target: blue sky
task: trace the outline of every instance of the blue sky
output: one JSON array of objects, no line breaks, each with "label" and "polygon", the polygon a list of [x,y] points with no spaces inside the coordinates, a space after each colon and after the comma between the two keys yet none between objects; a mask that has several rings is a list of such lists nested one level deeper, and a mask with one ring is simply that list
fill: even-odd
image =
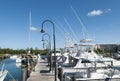
[{"label": "blue sky", "polygon": [[[35,47],[42,49],[42,45],[41,38],[42,34],[38,31],[42,28],[41,27],[43,21],[48,19],[54,22],[56,31],[56,46],[57,48],[62,47],[64,47],[65,43],[65,33],[68,32],[73,41],[73,43],[78,43],[82,38],[86,37],[90,38],[94,40],[94,43],[101,44],[105,43],[110,44],[119,43],[120,41],[119,32],[120,34],[120,7],[119,2],[120,4],[120,0],[0,0],[0,47],[3,48],[23,49],[28,47],[37,48]],[[49,26],[44,28],[47,33],[49,33],[49,34],[51,38],[51,42],[53,42],[53,36],[52,38],[53,30],[52,26],[50,23],[46,23],[45,26]],[[32,28],[33,28],[30,32],[30,42],[28,43],[29,36],[28,31],[29,33],[29,13],[31,10]],[[83,36],[83,32],[81,31],[84,29],[85,36]],[[47,36],[46,39],[48,39]],[[35,29],[37,30],[32,30]]]}]

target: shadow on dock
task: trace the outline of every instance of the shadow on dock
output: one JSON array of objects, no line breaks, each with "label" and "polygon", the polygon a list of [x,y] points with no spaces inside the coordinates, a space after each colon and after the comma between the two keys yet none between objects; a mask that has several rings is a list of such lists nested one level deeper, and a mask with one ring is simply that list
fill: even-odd
[{"label": "shadow on dock", "polygon": [[50,70],[41,70],[40,73],[50,73]]},{"label": "shadow on dock", "polygon": [[47,62],[38,62],[41,63],[49,63]]}]

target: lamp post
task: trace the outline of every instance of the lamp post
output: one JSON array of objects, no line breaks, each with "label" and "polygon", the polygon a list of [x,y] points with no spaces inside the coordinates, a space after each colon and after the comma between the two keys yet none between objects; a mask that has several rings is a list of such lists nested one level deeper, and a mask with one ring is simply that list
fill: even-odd
[{"label": "lamp post", "polygon": [[50,35],[47,33],[46,33],[42,35],[42,41],[44,41],[44,37],[45,35],[49,37],[49,50],[51,50],[51,44]]},{"label": "lamp post", "polygon": [[[44,45],[47,44],[48,42],[48,40],[46,39],[42,39],[43,43],[43,47],[44,49]],[[46,50],[48,50],[50,48],[46,45]],[[45,43],[46,40],[47,43]]]},{"label": "lamp post", "polygon": [[[42,26],[41,33],[44,33],[45,31],[43,29],[44,26],[43,25],[47,22],[51,23],[53,26],[53,38],[54,50],[54,56],[55,58],[56,56],[56,47],[55,34],[55,28],[54,23],[50,20],[46,20],[42,22]],[[56,59],[54,58],[55,66],[55,81],[57,81],[57,70],[56,63]]]},{"label": "lamp post", "polygon": [[47,57],[48,61],[49,64],[50,62],[50,70],[51,72],[52,64],[52,55],[50,53],[51,48],[51,44],[50,35],[47,33],[46,33],[42,35],[42,41],[45,41],[44,36],[48,36],[49,38],[49,52]]}]

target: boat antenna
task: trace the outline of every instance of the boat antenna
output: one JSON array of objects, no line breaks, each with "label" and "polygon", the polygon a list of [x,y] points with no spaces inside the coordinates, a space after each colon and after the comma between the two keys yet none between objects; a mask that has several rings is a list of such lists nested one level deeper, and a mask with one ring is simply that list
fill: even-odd
[{"label": "boat antenna", "polygon": [[88,37],[88,33],[82,21],[75,10],[72,6],[73,5],[70,6],[72,10],[79,22],[82,28],[82,33],[85,40],[86,38],[85,33],[86,33]]},{"label": "boat antenna", "polygon": [[66,28],[65,30],[65,27],[60,23],[62,22],[58,21],[58,19],[54,17],[54,19],[56,22],[55,23],[59,29],[60,31],[61,29],[61,32],[65,31],[63,32],[68,32]]},{"label": "boat antenna", "polygon": [[[58,19],[54,17],[54,19],[56,22],[55,23],[59,30],[60,30],[62,30],[60,31],[65,33],[65,47],[69,47],[70,46],[68,45],[72,46],[72,40],[73,40],[70,36],[68,30],[62,25],[60,21],[56,20]],[[67,23],[67,19],[66,21],[67,25],[70,26],[68,22]],[[69,26],[69,30],[70,28],[73,34],[73,31],[72,30]],[[76,41],[75,39],[74,41]],[[62,29],[60,29],[60,28],[61,28]],[[69,38],[69,41],[68,40]],[[69,42],[69,45],[68,44]]]},{"label": "boat antenna", "polygon": [[63,17],[65,22],[69,28],[70,30],[73,34],[75,38],[74,42],[75,41],[76,43],[77,38],[74,31],[72,29],[70,25],[65,17]]}]

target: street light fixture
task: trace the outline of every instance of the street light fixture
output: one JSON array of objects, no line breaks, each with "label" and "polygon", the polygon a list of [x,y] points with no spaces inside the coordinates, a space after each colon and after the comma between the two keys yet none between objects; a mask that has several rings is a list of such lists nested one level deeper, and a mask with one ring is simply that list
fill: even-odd
[{"label": "street light fixture", "polygon": [[43,33],[45,33],[44,29],[43,31],[43,26],[42,24],[42,28],[40,32]]},{"label": "street light fixture", "polygon": [[[49,38],[49,43],[48,41],[49,45],[49,50],[51,50],[51,44],[50,35],[47,33],[46,33],[42,35],[42,41],[45,41],[44,36],[48,36]],[[42,31],[44,31],[43,29]]]},{"label": "street light fixture", "polygon": [[57,81],[57,68],[56,64],[57,66],[56,62],[56,58],[55,60],[56,56],[56,47],[55,34],[55,28],[54,23],[50,20],[46,20],[42,22],[42,28],[40,32],[42,33],[46,33],[45,32],[43,29],[44,26],[43,25],[47,22],[51,23],[53,26],[53,38],[54,50],[54,55],[55,59],[54,57],[55,67],[55,81]]},{"label": "street light fixture", "polygon": [[49,43],[48,41],[49,45],[49,49],[47,50],[49,50],[47,58],[49,63],[50,63],[50,70],[51,72],[52,64],[52,56],[50,52],[51,50],[51,44],[50,35],[47,33],[46,33],[42,35],[42,41],[45,41],[44,36],[48,36],[49,38]]}]

